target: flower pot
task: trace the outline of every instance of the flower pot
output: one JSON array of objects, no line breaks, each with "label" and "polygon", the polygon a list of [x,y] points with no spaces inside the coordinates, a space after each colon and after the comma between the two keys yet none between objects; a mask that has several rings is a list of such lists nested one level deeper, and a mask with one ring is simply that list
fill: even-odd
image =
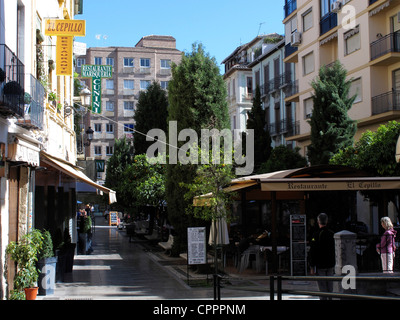
[{"label": "flower pot", "polygon": [[38,287],[34,287],[32,288],[25,288],[24,290],[25,292],[26,300],[35,300],[37,296],[38,291]]}]

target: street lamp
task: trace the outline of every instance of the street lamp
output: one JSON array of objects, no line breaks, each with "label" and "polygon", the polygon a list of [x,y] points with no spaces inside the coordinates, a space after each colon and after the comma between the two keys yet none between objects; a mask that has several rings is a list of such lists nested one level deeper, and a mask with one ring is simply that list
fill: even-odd
[{"label": "street lamp", "polygon": [[91,102],[91,98],[92,94],[90,90],[86,87],[82,90],[81,90],[79,94],[81,98],[81,102],[83,106],[90,106]]},{"label": "street lamp", "polygon": [[84,143],[85,146],[90,146],[91,142],[93,139],[93,135],[94,131],[93,131],[90,126],[86,131],[86,136],[87,142]]}]

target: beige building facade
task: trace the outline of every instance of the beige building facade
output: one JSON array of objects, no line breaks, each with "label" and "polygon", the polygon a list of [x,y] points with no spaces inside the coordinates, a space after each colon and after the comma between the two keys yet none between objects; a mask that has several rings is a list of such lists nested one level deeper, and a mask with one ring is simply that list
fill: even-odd
[{"label": "beige building facade", "polygon": [[[134,47],[99,47],[89,48],[86,55],[77,57],[76,73],[81,74],[82,65],[111,65],[113,72],[111,79],[102,79],[102,114],[88,113],[81,128],[83,135],[78,138],[78,159],[85,160],[107,160],[114,152],[115,139],[120,139],[125,136],[128,140],[132,139],[135,125],[133,118],[140,92],[145,90],[155,80],[166,90],[171,76],[171,63],[180,64],[182,52],[176,49],[176,39],[170,36],[151,35],[143,37]],[[84,147],[84,132],[89,126],[94,130],[93,140],[89,146]],[[105,180],[105,172],[95,172],[95,179],[101,183]],[[87,79],[82,79],[87,85],[91,91],[91,81]],[[82,144],[79,145],[79,138]]]},{"label": "beige building facade", "polygon": [[368,130],[373,130],[390,120],[400,120],[400,1],[394,0],[286,0],[284,8],[285,16],[283,22],[285,26],[285,62],[291,62],[295,64],[296,81],[298,81],[298,90],[284,100],[296,103],[296,128],[295,135],[286,139],[295,141],[304,156],[307,152],[307,147],[310,143],[310,127],[307,121],[312,113],[313,105],[311,97],[313,93],[310,83],[318,76],[318,72],[321,66],[330,64],[337,60],[341,62],[348,72],[348,79],[352,79],[351,95],[358,94],[355,102],[349,113],[350,117],[357,121],[358,129],[355,138],[359,139],[362,133]]}]

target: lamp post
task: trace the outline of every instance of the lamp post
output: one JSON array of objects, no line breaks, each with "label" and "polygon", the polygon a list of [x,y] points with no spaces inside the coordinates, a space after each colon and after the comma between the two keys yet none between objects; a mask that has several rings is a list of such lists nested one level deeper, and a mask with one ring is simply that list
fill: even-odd
[{"label": "lamp post", "polygon": [[90,126],[86,131],[86,136],[87,142],[84,143],[85,146],[90,146],[91,142],[93,139],[93,135],[94,131],[93,131]]}]

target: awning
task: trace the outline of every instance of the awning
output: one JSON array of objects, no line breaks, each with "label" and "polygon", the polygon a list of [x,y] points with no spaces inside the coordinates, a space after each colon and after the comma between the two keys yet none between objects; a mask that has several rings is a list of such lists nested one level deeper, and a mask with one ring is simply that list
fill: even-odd
[{"label": "awning", "polygon": [[40,152],[41,157],[41,161],[53,167],[67,175],[72,177],[80,181],[88,184],[92,186],[98,190],[109,194],[109,204],[116,202],[116,192],[110,189],[100,185],[95,182],[88,177],[81,171],[80,171],[79,167],[73,165],[61,159],[52,156],[43,151]]}]

